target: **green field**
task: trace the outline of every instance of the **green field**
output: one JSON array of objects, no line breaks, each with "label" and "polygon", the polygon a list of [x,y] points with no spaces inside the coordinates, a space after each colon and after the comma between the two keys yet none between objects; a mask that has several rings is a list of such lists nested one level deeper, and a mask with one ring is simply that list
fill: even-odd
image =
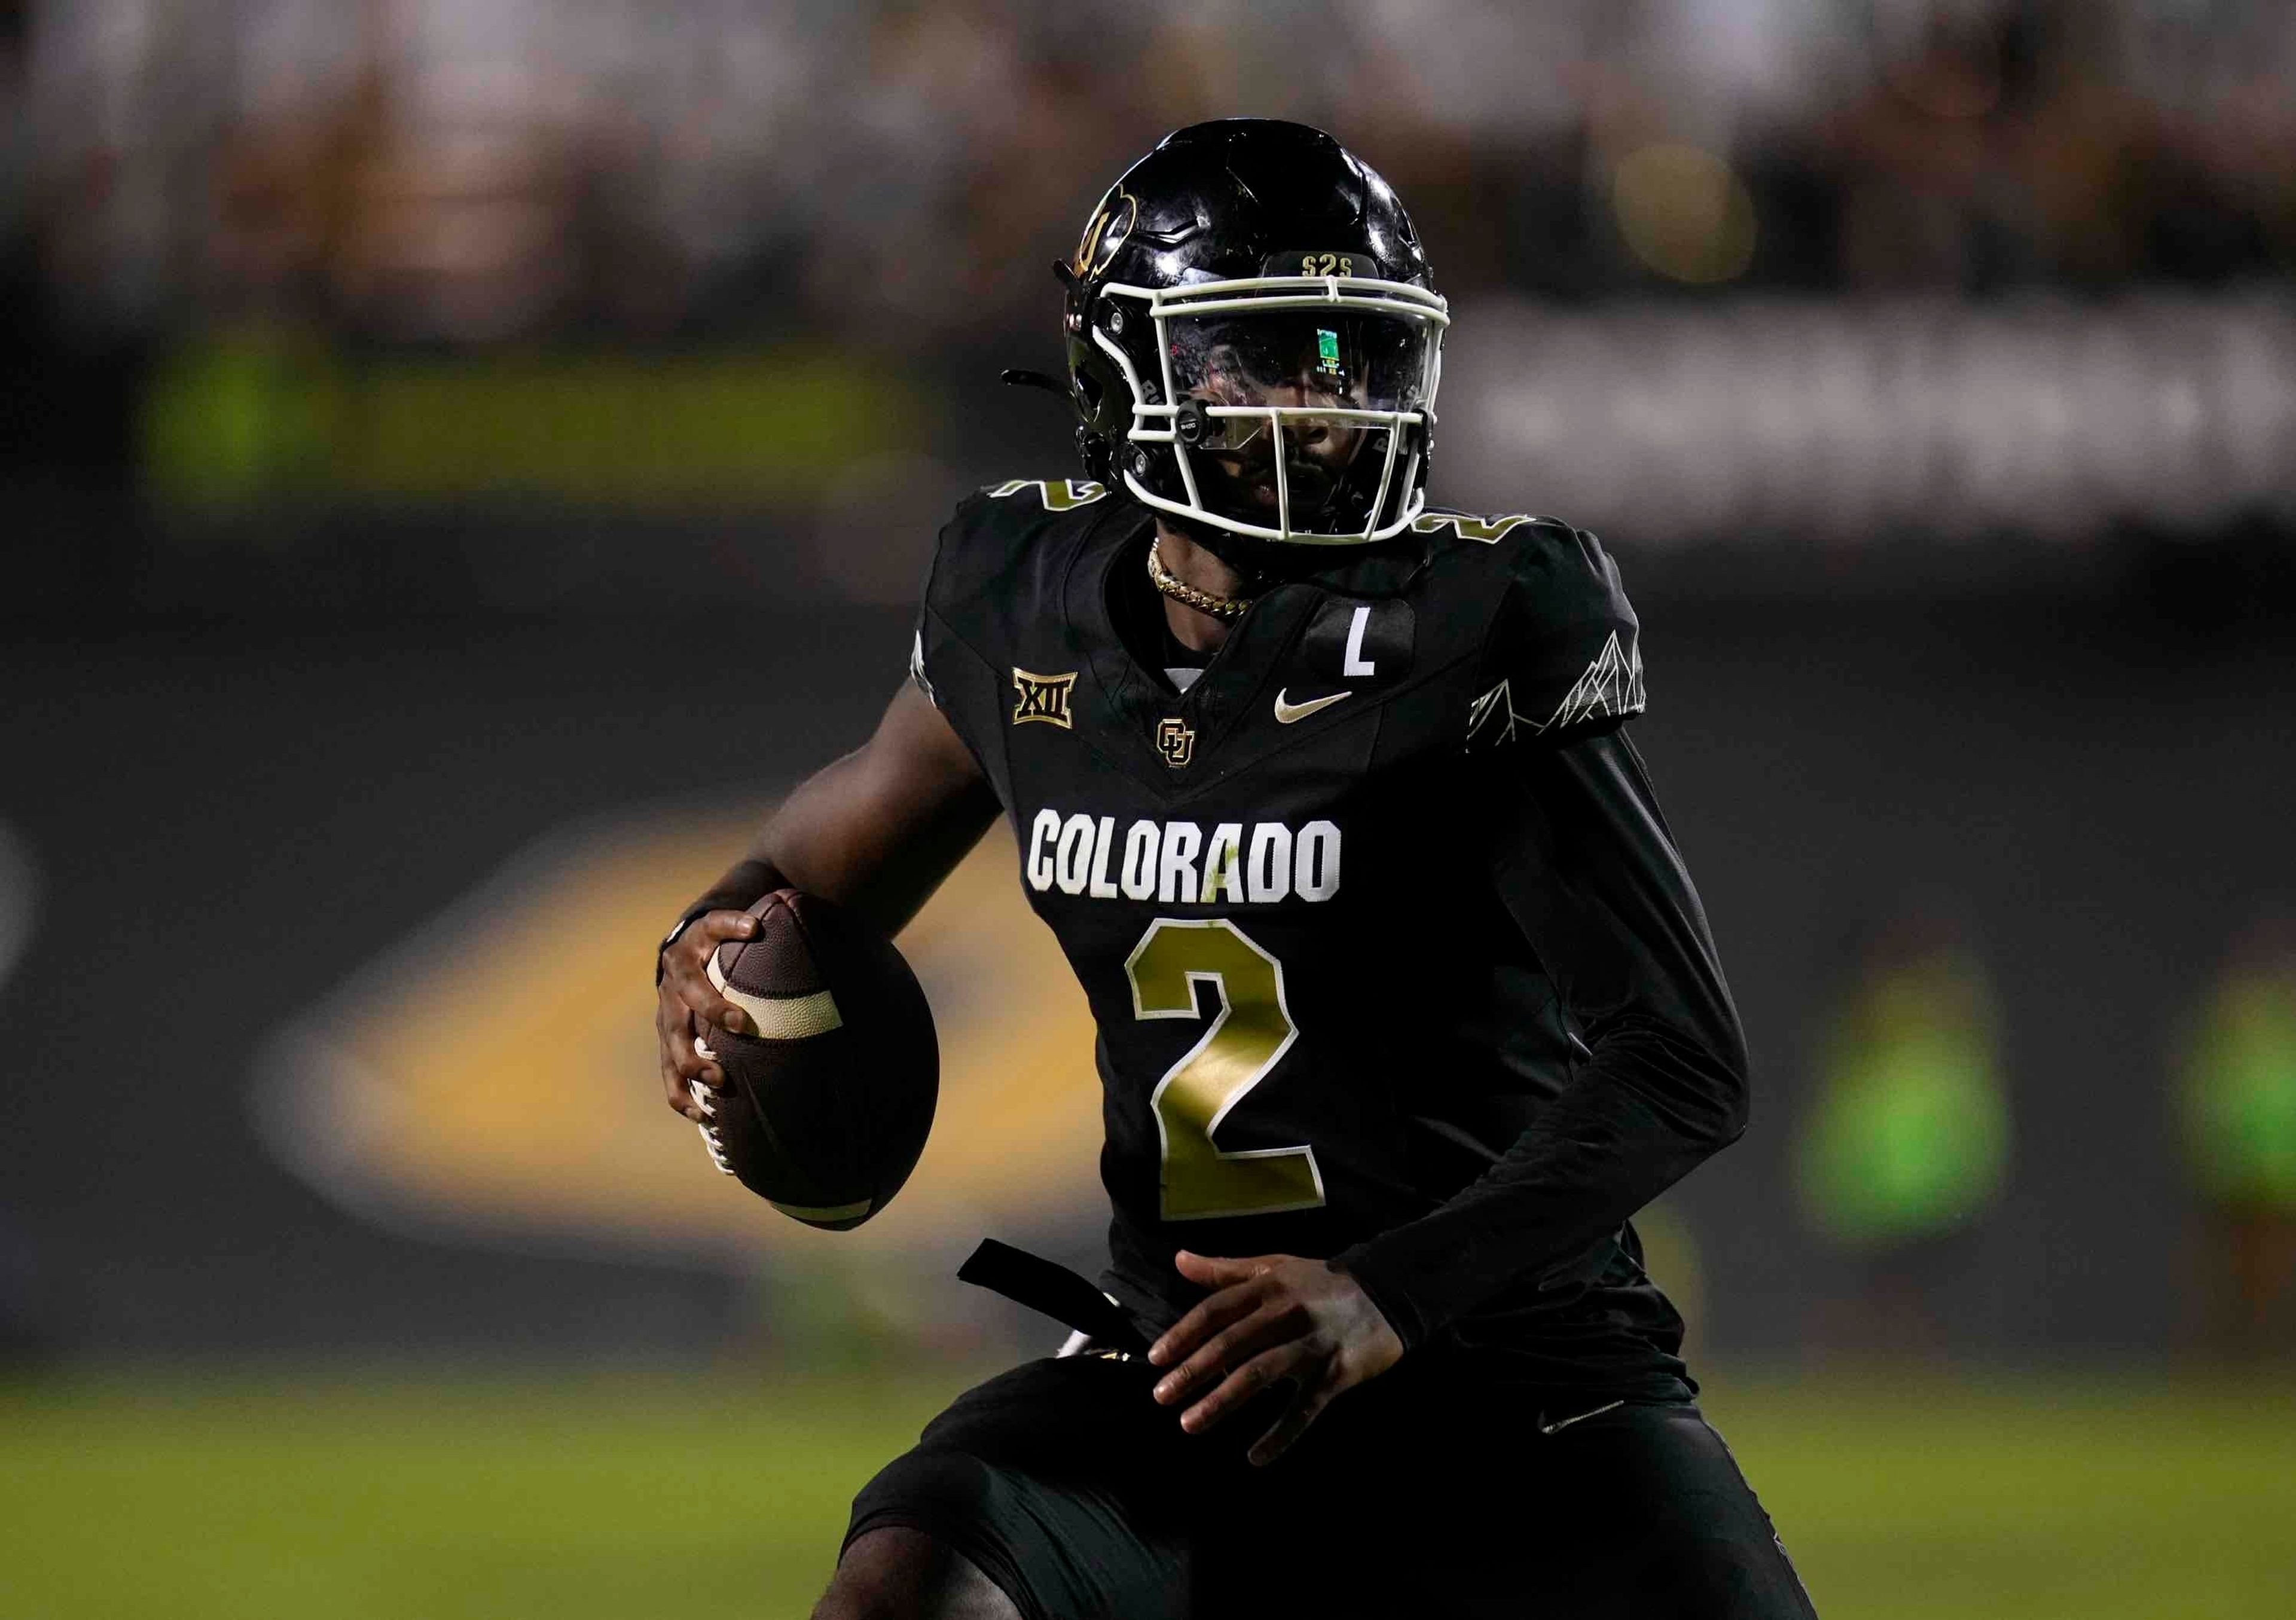
[{"label": "green field", "polygon": [[[613,1375],[512,1384],[479,1377],[196,1381],[148,1377],[0,1389],[0,1618],[391,1620],[615,1620],[803,1616],[824,1579],[849,1493],[964,1381],[961,1374],[872,1382],[772,1379],[720,1370],[701,1379],[666,1366],[658,1376]],[[1721,1377],[1707,1404],[1759,1486],[1828,1620],[2286,1616],[2296,1612],[2296,1397],[2282,1387],[2004,1378],[1971,1386],[1867,1376],[1819,1386]]]}]

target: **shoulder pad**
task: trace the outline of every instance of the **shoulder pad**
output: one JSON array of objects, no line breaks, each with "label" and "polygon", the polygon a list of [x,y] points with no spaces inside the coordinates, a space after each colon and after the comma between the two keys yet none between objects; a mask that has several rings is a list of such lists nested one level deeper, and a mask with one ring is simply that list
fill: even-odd
[{"label": "shoulder pad", "polygon": [[1105,501],[1111,491],[1100,483],[1078,480],[1013,480],[982,487],[961,501],[940,533],[927,600],[952,603],[973,594],[1019,565],[1055,532],[1076,528],[1071,514]]},{"label": "shoulder pad", "polygon": [[1078,540],[1103,514],[1110,489],[1086,480],[1015,480],[982,487],[961,501],[940,532],[925,588],[914,664],[921,685],[934,692],[941,683],[941,651],[951,642],[971,647],[976,656],[996,662],[1023,625],[1057,616],[1062,577]]},{"label": "shoulder pad", "polygon": [[1522,515],[1482,518],[1440,513],[1439,525],[1484,554],[1498,597],[1469,716],[1468,745],[1478,748],[1529,736],[1558,737],[1582,728],[1612,724],[1643,711],[1647,705],[1637,618],[1623,590],[1617,566],[1591,533],[1550,517]]}]

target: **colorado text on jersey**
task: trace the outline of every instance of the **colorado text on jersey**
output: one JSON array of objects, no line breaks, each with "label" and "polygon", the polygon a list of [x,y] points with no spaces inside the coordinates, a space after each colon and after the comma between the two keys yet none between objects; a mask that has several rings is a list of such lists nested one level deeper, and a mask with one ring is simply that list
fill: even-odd
[{"label": "colorado text on jersey", "polygon": [[1069,815],[1049,807],[1037,811],[1030,826],[1024,863],[1026,881],[1039,893],[1056,887],[1064,894],[1166,903],[1275,904],[1292,896],[1311,903],[1328,900],[1340,890],[1342,833],[1328,819],[1312,820],[1297,831],[1279,821],[1218,823],[1207,836],[1199,823],[1135,819],[1118,843],[1116,818],[1079,812]]}]

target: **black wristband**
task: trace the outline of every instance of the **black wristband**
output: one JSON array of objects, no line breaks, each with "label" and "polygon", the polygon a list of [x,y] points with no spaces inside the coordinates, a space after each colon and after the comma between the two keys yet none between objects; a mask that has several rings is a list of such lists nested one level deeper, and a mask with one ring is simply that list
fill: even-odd
[{"label": "black wristband", "polygon": [[693,920],[711,911],[720,909],[745,910],[765,895],[783,885],[780,873],[768,862],[745,859],[728,871],[718,884],[685,909],[658,946],[655,981],[657,987],[664,975],[662,955]]}]

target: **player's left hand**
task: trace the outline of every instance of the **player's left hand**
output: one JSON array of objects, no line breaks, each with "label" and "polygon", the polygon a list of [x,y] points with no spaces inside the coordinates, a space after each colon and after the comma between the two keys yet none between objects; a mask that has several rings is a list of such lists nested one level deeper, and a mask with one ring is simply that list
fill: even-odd
[{"label": "player's left hand", "polygon": [[1291,1446],[1336,1395],[1390,1369],[1403,1354],[1404,1345],[1357,1280],[1321,1261],[1279,1254],[1240,1259],[1206,1258],[1182,1250],[1175,1262],[1184,1277],[1214,1290],[1151,1347],[1147,1358],[1156,1367],[1180,1363],[1154,1386],[1154,1398],[1167,1406],[1183,1401],[1226,1371],[1224,1379],[1181,1414],[1181,1426],[1193,1434],[1209,1429],[1260,1391],[1282,1380],[1297,1386],[1289,1408],[1247,1453],[1253,1465],[1265,1466]]}]

